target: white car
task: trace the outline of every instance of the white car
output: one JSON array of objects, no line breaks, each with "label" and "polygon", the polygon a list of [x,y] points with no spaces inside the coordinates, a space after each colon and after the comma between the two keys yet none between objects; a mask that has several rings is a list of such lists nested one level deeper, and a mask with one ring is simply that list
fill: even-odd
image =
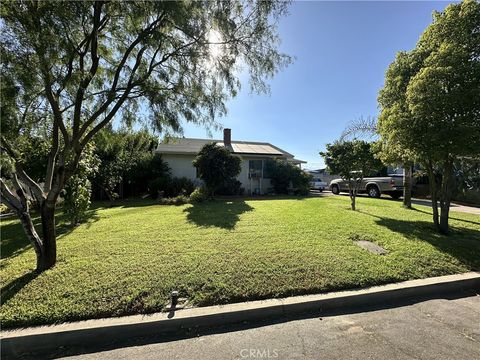
[{"label": "white car", "polygon": [[310,188],[313,189],[318,190],[321,192],[327,188],[328,184],[325,182],[324,182],[319,178],[315,178],[311,181],[310,182]]}]

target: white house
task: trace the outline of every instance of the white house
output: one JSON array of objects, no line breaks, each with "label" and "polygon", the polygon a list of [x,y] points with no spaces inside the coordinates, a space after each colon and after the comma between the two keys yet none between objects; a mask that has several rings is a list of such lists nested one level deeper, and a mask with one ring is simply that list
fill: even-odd
[{"label": "white house", "polygon": [[201,181],[197,177],[197,172],[192,162],[200,150],[205,144],[214,142],[219,146],[225,146],[234,154],[242,159],[241,167],[241,171],[237,178],[241,183],[246,192],[252,194],[265,194],[271,187],[270,181],[265,175],[264,169],[266,160],[271,159],[283,159],[292,163],[298,166],[307,162],[296,159],[291,154],[269,143],[242,141],[231,141],[231,129],[224,129],[224,140],[183,138],[175,140],[169,143],[161,144],[157,147],[156,152],[162,154],[162,158],[167,162],[171,169],[172,176],[177,177],[186,177],[197,183]]}]

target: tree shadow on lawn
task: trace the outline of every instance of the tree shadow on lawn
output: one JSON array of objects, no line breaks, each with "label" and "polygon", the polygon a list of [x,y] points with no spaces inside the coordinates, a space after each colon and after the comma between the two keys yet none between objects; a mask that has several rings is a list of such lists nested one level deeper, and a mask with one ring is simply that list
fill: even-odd
[{"label": "tree shadow on lawn", "polygon": [[195,204],[189,207],[184,210],[188,221],[202,227],[217,227],[225,229],[232,230],[240,219],[240,215],[246,212],[254,210],[254,208],[246,203],[242,200],[229,201],[225,200],[215,200],[197,204]]},{"label": "tree shadow on lawn", "polygon": [[145,198],[145,199],[137,197],[132,198],[118,199],[113,202],[113,203],[107,200],[96,200],[92,202],[91,209],[94,210],[104,209],[119,208],[132,208],[150,206],[159,204],[158,200],[149,198]]},{"label": "tree shadow on lawn", "polygon": [[[480,218],[479,216],[479,221],[474,221],[457,218],[450,216],[449,216],[449,219],[473,224],[476,225],[480,225]],[[411,208],[411,210],[418,212],[419,212],[433,216],[432,213],[427,211],[421,210],[417,208]],[[450,215],[451,215],[452,212],[450,212]],[[467,214],[469,214],[468,212]]]},{"label": "tree shadow on lawn", "polygon": [[408,239],[425,241],[436,247],[437,249],[454,257],[469,267],[474,270],[480,269],[480,231],[464,228],[450,226],[451,231],[449,235],[442,235],[437,231],[432,223],[425,221],[408,221],[374,216],[378,218],[375,221],[378,225],[383,226],[394,232],[399,233]]},{"label": "tree shadow on lawn", "polygon": [[0,305],[2,305],[17,294],[19,291],[31,281],[35,279],[39,274],[35,271],[30,271],[10,282],[0,289],[1,292]]},{"label": "tree shadow on lawn", "polygon": [[[31,248],[31,244],[25,235],[23,228],[18,218],[12,218],[12,220],[18,220],[7,224],[2,224],[1,229],[0,250],[2,259],[11,258],[15,257],[21,254]],[[57,237],[70,233],[77,228],[71,226],[65,214],[60,211],[56,215],[56,233]],[[87,218],[81,225],[85,224],[88,228],[92,223],[98,221],[99,217],[95,209],[87,211]],[[32,218],[35,228],[41,237],[42,236],[41,225],[41,219],[37,213],[33,213]],[[3,268],[4,264],[1,265]]]}]

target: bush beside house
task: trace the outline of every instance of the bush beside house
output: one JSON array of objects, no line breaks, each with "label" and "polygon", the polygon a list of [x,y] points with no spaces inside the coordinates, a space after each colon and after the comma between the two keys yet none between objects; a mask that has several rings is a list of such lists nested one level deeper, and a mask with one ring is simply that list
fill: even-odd
[{"label": "bush beside house", "polygon": [[266,167],[267,177],[270,178],[271,183],[276,194],[288,194],[292,192],[298,195],[307,195],[309,192],[309,183],[311,180],[311,175],[308,174],[295,165],[285,161],[279,160],[267,160]]},{"label": "bush beside house", "polygon": [[205,187],[210,197],[212,197],[220,191],[227,192],[231,191],[240,193],[240,183],[234,178],[241,172],[241,159],[238,157],[231,154],[229,150],[224,147],[217,146],[217,143],[211,143],[203,146],[195,159],[194,158],[193,164],[197,169],[199,178],[204,181]]}]

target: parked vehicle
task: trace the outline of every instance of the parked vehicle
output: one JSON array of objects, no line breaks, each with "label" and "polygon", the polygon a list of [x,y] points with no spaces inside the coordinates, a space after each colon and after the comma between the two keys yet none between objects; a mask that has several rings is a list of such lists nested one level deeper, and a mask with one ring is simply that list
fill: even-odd
[{"label": "parked vehicle", "polygon": [[313,189],[318,190],[321,192],[327,188],[328,184],[325,182],[324,182],[319,178],[315,178],[311,181],[310,182],[310,188]]},{"label": "parked vehicle", "polygon": [[[384,177],[364,177],[358,189],[358,193],[366,193],[370,197],[379,198],[382,194],[386,194],[395,199],[400,198],[403,194],[403,175],[391,175]],[[349,192],[348,180],[339,179],[331,180],[330,187],[332,193],[337,195],[343,192]]]}]

